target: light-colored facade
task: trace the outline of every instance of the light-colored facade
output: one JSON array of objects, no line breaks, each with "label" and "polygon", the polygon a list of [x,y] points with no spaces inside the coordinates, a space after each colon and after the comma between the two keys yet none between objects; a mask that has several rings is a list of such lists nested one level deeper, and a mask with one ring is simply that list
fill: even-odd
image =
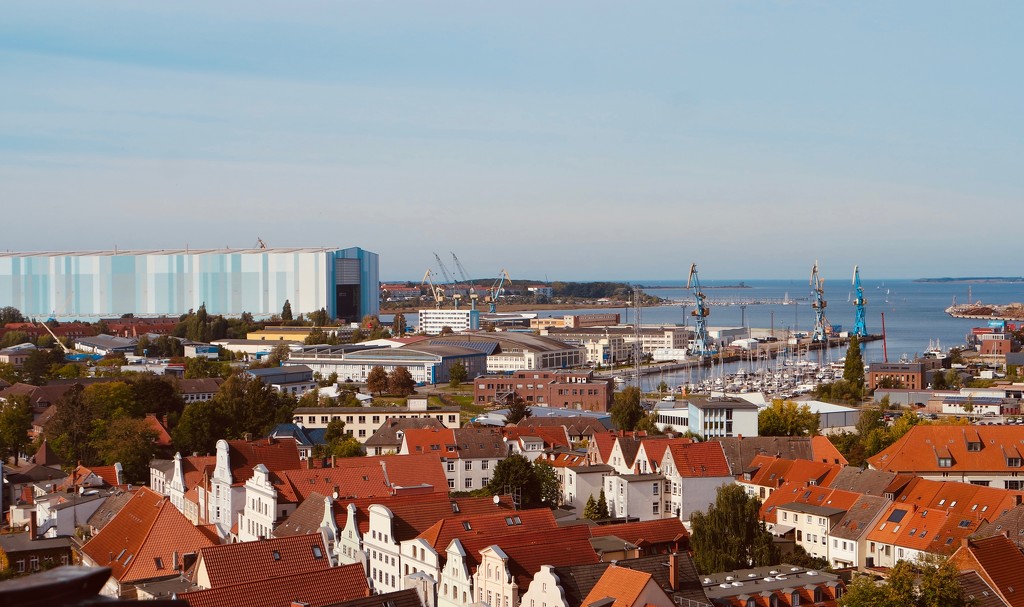
[{"label": "light-colored facade", "polygon": [[296,315],[325,308],[331,317],[357,321],[367,314],[378,315],[378,255],[360,249],[278,248],[274,249],[233,249],[73,252],[0,253],[0,306],[12,305],[30,316],[55,317],[60,319],[114,317],[129,313],[139,316],[178,315],[205,305],[208,313],[237,316],[247,311],[257,317],[279,314],[286,299]]},{"label": "light-colored facade", "polygon": [[327,377],[334,373],[343,381],[365,382],[372,368],[379,366],[389,373],[399,367],[405,367],[417,384],[433,384],[449,382],[451,366],[460,361],[465,366],[468,377],[474,377],[485,372],[488,358],[484,352],[460,347],[419,344],[396,348],[384,347],[352,350],[342,346],[311,346],[292,351],[286,364],[304,365],[323,377]]},{"label": "light-colored facade", "polygon": [[604,477],[606,499],[610,515],[617,518],[635,518],[643,521],[659,519],[664,517],[662,493],[663,495],[664,476],[657,474],[615,474]]},{"label": "light-colored facade", "polygon": [[293,423],[301,424],[306,428],[326,428],[332,420],[342,420],[345,424],[345,432],[356,439],[361,443],[365,443],[388,419],[435,418],[448,428],[459,428],[459,409],[455,407],[428,409],[424,402],[421,406],[413,404],[406,407],[322,407],[296,408],[293,414]]},{"label": "light-colored facade", "polygon": [[693,400],[688,401],[688,413],[689,429],[705,438],[742,436],[751,437],[758,435],[758,409],[756,405],[742,400],[729,398]]},{"label": "light-colored facade", "polygon": [[470,309],[455,310],[451,309],[420,309],[418,313],[418,326],[419,332],[429,335],[439,335],[446,327],[457,333],[469,330],[476,330],[480,328],[480,314],[478,310]]}]

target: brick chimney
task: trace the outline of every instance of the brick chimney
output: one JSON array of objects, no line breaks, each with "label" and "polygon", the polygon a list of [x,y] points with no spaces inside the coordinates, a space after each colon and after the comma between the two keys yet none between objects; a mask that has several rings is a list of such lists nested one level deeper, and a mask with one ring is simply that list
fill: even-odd
[{"label": "brick chimney", "polygon": [[38,531],[37,522],[37,514],[35,510],[30,511],[29,524],[29,536],[30,540],[36,540]]},{"label": "brick chimney", "polygon": [[669,565],[669,584],[672,590],[677,591],[679,590],[678,557],[678,553],[672,552],[669,556],[668,567]]}]

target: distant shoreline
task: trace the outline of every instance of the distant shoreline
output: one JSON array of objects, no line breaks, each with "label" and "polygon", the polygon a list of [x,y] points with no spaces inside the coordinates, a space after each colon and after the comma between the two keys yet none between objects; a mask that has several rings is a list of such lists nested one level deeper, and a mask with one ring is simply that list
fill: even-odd
[{"label": "distant shoreline", "polygon": [[[701,288],[705,290],[716,289],[749,289],[753,287],[742,282],[741,282],[733,285],[701,285]],[[641,289],[648,290],[671,289],[685,289],[688,287],[685,284],[681,285],[655,286],[647,286],[640,284],[636,286]]]},{"label": "distant shoreline", "polygon": [[918,283],[1017,283],[1024,282],[1024,277],[943,277],[941,278],[919,278],[912,281]]}]

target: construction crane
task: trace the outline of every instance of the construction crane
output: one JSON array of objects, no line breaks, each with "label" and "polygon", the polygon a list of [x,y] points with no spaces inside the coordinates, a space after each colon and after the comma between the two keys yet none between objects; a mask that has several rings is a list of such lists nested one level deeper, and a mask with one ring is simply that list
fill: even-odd
[{"label": "construction crane", "polygon": [[261,249],[265,249],[268,247],[267,246],[263,240],[259,237],[257,237],[257,241],[256,244],[254,248]]},{"label": "construction crane", "polygon": [[860,337],[867,336],[865,306],[867,302],[864,296],[863,290],[859,274],[859,266],[855,265],[852,283],[856,293],[856,297],[853,302],[855,309],[855,319],[853,329],[850,334]]},{"label": "construction crane", "polygon": [[[74,352],[66,346],[64,344],[56,335],[45,322],[39,322],[46,330],[51,336],[66,356]],[[30,321],[35,322],[33,319],[29,318]],[[49,320],[53,320],[52,318]]]},{"label": "construction crane", "polygon": [[468,290],[468,295],[470,299],[472,309],[476,310],[476,302],[479,297],[475,291],[474,287],[463,266],[454,252],[450,252],[463,284]]},{"label": "construction crane", "polygon": [[428,268],[421,282],[421,286],[428,285],[432,296],[435,301],[435,306],[438,310],[441,308],[445,298],[445,292],[442,286],[435,286],[435,285],[432,279],[432,271]]},{"label": "construction crane", "polygon": [[828,338],[832,331],[831,325],[827,319],[825,313],[827,302],[824,298],[824,279],[820,277],[817,260],[816,260],[811,273],[810,283],[813,298],[812,307],[815,311],[815,324],[812,336],[812,342],[827,342]]},{"label": "construction crane", "polygon": [[486,299],[489,305],[489,313],[493,314],[496,313],[496,300],[503,290],[506,283],[511,284],[512,280],[505,269],[502,269],[494,283],[489,289]]},{"label": "construction crane", "polygon": [[692,351],[701,357],[713,355],[718,351],[711,343],[707,330],[707,317],[710,313],[706,298],[700,286],[696,264],[692,263],[686,288],[693,290],[696,304],[695,308],[691,313],[694,319],[695,327]]}]

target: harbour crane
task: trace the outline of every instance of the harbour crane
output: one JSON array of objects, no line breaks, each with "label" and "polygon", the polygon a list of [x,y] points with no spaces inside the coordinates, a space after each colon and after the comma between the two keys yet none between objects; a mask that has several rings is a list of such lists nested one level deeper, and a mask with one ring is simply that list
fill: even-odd
[{"label": "harbour crane", "polygon": [[827,319],[825,313],[827,302],[824,298],[824,279],[820,277],[817,260],[816,260],[811,273],[810,283],[813,298],[812,307],[815,311],[815,324],[812,336],[812,342],[827,342],[828,338],[832,331],[831,325]]},{"label": "harbour crane", "polygon": [[468,295],[470,299],[472,309],[476,310],[476,302],[479,297],[474,288],[473,284],[460,261],[454,252],[450,252],[463,284],[468,290]]},{"label": "harbour crane", "polygon": [[441,287],[443,291],[446,286],[450,286],[452,290],[452,297],[455,309],[457,309],[462,296],[458,289],[457,282],[453,279],[451,274],[438,254],[434,251],[434,256],[440,270],[445,281]]},{"label": "harbour crane", "polygon": [[855,265],[853,277],[853,286],[856,292],[856,297],[853,302],[855,309],[855,319],[853,329],[850,333],[859,337],[863,337],[867,335],[865,306],[867,302],[864,296],[863,290],[859,274],[859,266]]},{"label": "harbour crane", "polygon": [[686,288],[693,290],[696,304],[695,308],[691,313],[694,319],[695,327],[693,345],[693,351],[701,357],[713,355],[718,351],[711,343],[707,330],[707,317],[710,313],[706,298],[700,286],[696,264],[694,262],[691,266]]},{"label": "harbour crane", "polygon": [[[74,352],[66,346],[50,328],[45,322],[39,322],[43,327],[51,336],[54,340],[57,346],[62,350],[65,355],[69,355]],[[36,322],[30,316],[29,320],[32,322]],[[49,319],[53,321],[53,318]]]},{"label": "harbour crane", "polygon": [[505,269],[502,269],[494,283],[488,290],[486,300],[489,305],[489,313],[493,314],[496,313],[496,300],[503,290],[505,283],[511,284],[512,280]]},{"label": "harbour crane", "polygon": [[445,293],[443,287],[435,285],[432,279],[432,272],[428,268],[421,282],[421,286],[428,285],[430,289],[431,295],[434,299],[436,308],[440,310],[445,298]]}]

